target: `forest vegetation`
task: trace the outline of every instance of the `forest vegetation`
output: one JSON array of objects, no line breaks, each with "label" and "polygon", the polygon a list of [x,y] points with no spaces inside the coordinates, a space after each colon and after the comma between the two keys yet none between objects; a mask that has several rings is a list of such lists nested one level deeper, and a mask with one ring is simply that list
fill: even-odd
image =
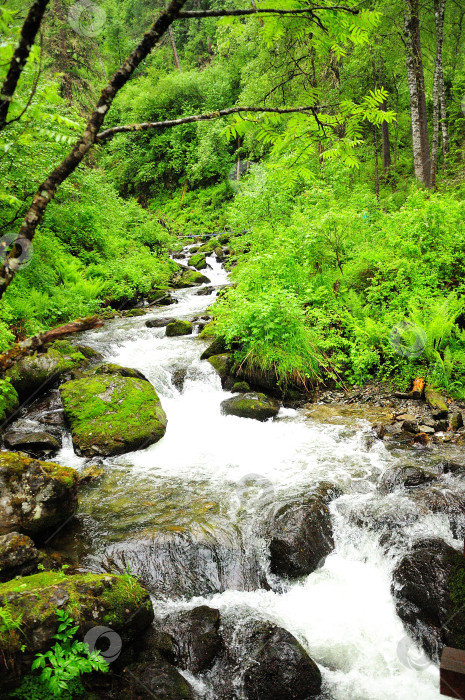
[{"label": "forest vegetation", "polygon": [[[14,342],[76,318],[133,304],[152,290],[168,288],[174,268],[169,256],[188,238],[229,231],[231,285],[213,307],[214,323],[208,330],[236,346],[236,360],[306,384],[321,381],[351,384],[390,377],[403,390],[419,375],[453,395],[465,398],[465,188],[464,165],[465,125],[465,6],[458,0],[378,0],[333,2],[191,0],[150,52],[116,92],[101,130],[149,122],[148,127],[111,132],[93,147],[46,200],[39,225],[31,231],[32,248],[25,250],[0,302],[0,351],[6,351]],[[74,147],[112,74],[135,48],[163,5],[139,0],[101,0],[97,3],[53,0],[45,5],[44,17],[7,109],[0,109],[0,234],[3,247],[3,279],[8,258],[40,185]],[[0,80],[3,86],[30,4],[8,0],[0,6]],[[207,115],[209,119],[162,124],[194,115]],[[272,8],[289,14],[258,14],[256,10]]]}]

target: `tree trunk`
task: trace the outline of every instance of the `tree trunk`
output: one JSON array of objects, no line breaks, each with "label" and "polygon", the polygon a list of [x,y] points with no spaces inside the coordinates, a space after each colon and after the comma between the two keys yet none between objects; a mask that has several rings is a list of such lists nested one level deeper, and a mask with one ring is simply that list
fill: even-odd
[{"label": "tree trunk", "polygon": [[173,51],[174,58],[176,65],[177,69],[181,72],[181,67],[178,54],[174,37],[174,34],[171,26],[170,25],[168,32],[169,30],[169,35]]},{"label": "tree trunk", "polygon": [[436,53],[433,86],[433,128],[432,151],[431,186],[436,187],[436,177],[438,166],[438,160],[440,133],[440,126],[442,131],[443,144],[444,166],[446,166],[445,158],[448,151],[449,144],[448,131],[444,89],[443,64],[442,54],[443,44],[443,33],[445,9],[446,0],[434,0],[434,4],[436,35]]},{"label": "tree trunk", "polygon": [[375,184],[375,190],[378,203],[379,201],[379,195],[380,191],[379,176],[378,152],[378,141],[377,137],[376,126],[373,125],[373,131],[374,153],[374,162]]},{"label": "tree trunk", "polygon": [[415,175],[418,180],[427,187],[431,187],[431,165],[426,105],[426,98],[423,65],[421,50],[421,43],[418,0],[406,0],[406,10],[404,28],[406,52],[407,75],[411,109],[412,135],[413,156]]},{"label": "tree trunk", "polygon": [[[383,121],[382,126],[382,151],[383,167],[383,171],[386,176],[391,166],[391,151],[390,146],[389,125],[387,121]],[[387,105],[385,100],[382,106],[382,111],[386,111]]]}]

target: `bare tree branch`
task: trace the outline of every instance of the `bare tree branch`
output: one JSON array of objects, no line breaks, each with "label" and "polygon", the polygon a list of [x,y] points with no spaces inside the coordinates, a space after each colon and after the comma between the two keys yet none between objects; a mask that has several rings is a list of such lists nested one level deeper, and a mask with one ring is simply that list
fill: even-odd
[{"label": "bare tree branch", "polygon": [[179,125],[211,120],[227,116],[236,113],[246,112],[253,113],[274,113],[281,114],[314,112],[313,110],[323,108],[320,106],[316,107],[312,106],[303,106],[292,108],[240,107],[227,108],[203,114],[188,116],[172,120],[167,120],[155,122],[149,122],[116,126],[108,129],[98,134],[96,142],[101,143],[111,138],[116,134],[140,131],[146,131],[151,129],[172,127]]},{"label": "bare tree branch", "polygon": [[49,0],[37,0],[31,7],[22,27],[19,42],[11,60],[8,71],[0,91],[0,131],[4,128],[7,122],[8,111],[19,80],[28,58],[41,24]]},{"label": "bare tree branch", "polygon": [[359,14],[360,10],[344,6],[336,6],[312,6],[305,8],[286,9],[268,8],[232,9],[221,9],[203,10],[183,11],[179,13],[179,19],[191,19],[209,17],[236,16],[244,16],[258,14],[291,15],[313,15],[318,11],[344,11],[354,15]]}]

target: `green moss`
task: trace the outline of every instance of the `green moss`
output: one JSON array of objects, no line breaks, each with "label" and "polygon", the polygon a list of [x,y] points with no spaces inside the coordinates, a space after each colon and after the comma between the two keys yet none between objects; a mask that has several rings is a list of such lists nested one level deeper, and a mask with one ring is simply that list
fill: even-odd
[{"label": "green moss", "polygon": [[183,320],[176,320],[166,325],[166,334],[168,337],[172,337],[192,334],[193,329],[193,325],[191,322]]},{"label": "green moss", "polygon": [[9,380],[0,380],[0,422],[2,422],[15,411],[19,404],[19,399],[16,391]]},{"label": "green moss", "polygon": [[95,374],[62,384],[60,391],[66,416],[71,426],[74,446],[80,453],[89,455],[102,454],[120,454],[155,442],[163,437],[166,429],[166,417],[154,388],[150,383],[139,378],[122,376],[118,374]]},{"label": "green moss", "polygon": [[207,359],[214,368],[222,380],[228,376],[230,367],[230,363],[231,355],[227,353],[221,353],[223,354],[213,355]]},{"label": "green moss", "polygon": [[0,469],[4,469],[17,479],[18,475],[32,467],[38,466],[42,472],[70,487],[77,483],[78,475],[76,471],[72,468],[63,466],[52,462],[47,462],[26,457],[14,452],[0,452]]},{"label": "green moss", "polygon": [[106,588],[102,595],[102,601],[108,610],[107,614],[104,615],[103,621],[110,626],[114,625],[119,626],[123,625],[127,615],[128,604],[135,609],[144,608],[149,611],[152,606],[150,598],[145,590],[138,584],[136,579],[127,574],[120,576],[116,577],[115,585],[110,588]]},{"label": "green moss", "polygon": [[177,280],[173,282],[173,287],[179,288],[190,287],[200,285],[204,283],[210,283],[210,279],[201,273],[195,270],[185,270]]},{"label": "green moss", "polygon": [[231,390],[232,393],[246,393],[250,391],[250,388],[246,381],[242,381],[240,382],[236,382],[233,386]]},{"label": "green moss", "polygon": [[206,259],[205,255],[201,253],[199,253],[192,255],[189,259],[189,265],[194,267],[200,270],[206,268],[207,266]]}]

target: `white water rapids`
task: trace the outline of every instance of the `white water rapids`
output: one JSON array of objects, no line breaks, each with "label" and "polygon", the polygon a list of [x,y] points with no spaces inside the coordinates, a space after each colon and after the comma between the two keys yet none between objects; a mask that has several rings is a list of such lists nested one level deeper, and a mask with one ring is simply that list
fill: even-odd
[{"label": "white water rapids", "polygon": [[[231,395],[221,389],[220,381],[210,364],[198,358],[207,343],[194,336],[166,338],[164,328],[146,328],[145,320],[158,317],[188,318],[203,315],[215,295],[198,296],[198,288],[176,292],[179,304],[151,311],[144,317],[116,319],[78,339],[101,351],[107,360],[142,371],[155,386],[169,420],[165,437],[156,446],[104,461],[112,487],[105,494],[94,488],[81,507],[87,516],[101,525],[110,538],[118,532],[150,528],[150,503],[158,498],[162,488],[171,489],[171,499],[178,497],[187,520],[192,503],[220,503],[222,515],[240,528],[246,541],[255,545],[261,559],[267,559],[256,525],[257,518],[276,499],[305,492],[313,484],[328,480],[341,486],[346,493],[331,504],[336,547],[323,566],[308,577],[292,584],[277,581],[272,590],[230,590],[190,599],[155,600],[157,613],[204,604],[219,608],[223,615],[252,615],[275,622],[296,635],[319,665],[325,682],[325,698],[336,700],[438,700],[438,668],[424,663],[413,669],[397,648],[407,635],[396,613],[390,589],[392,570],[397,559],[386,554],[379,542],[379,533],[356,525],[353,516],[369,507],[403,509],[405,497],[392,494],[382,500],[375,492],[376,481],[383,469],[402,458],[386,450],[382,442],[367,445],[368,424],[352,427],[342,424],[327,424],[310,419],[304,410],[282,409],[277,419],[266,423],[221,415],[220,402]],[[411,535],[439,535],[453,543],[448,521],[444,517],[429,515],[411,524]],[[228,276],[213,258],[208,259],[210,267],[206,272],[214,285],[225,284]],[[79,469],[84,461],[75,455],[68,441],[56,460]],[[183,391],[178,391],[171,381],[175,369],[188,368]],[[194,682],[200,697],[212,698],[207,684],[197,678]],[[162,516],[176,520],[176,511],[168,504]],[[134,492],[134,513],[128,506]],[[421,653],[412,646],[410,658]]]}]

